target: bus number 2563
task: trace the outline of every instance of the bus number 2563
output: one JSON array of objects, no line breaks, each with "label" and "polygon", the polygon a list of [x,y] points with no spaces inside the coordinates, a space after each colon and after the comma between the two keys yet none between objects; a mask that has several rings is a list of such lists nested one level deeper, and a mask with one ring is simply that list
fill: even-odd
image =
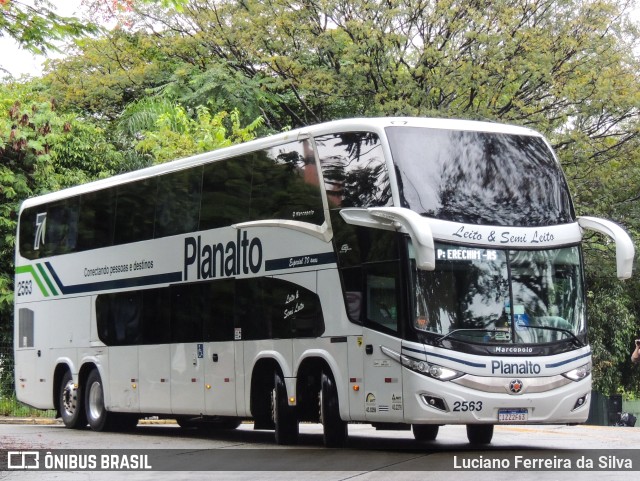
[{"label": "bus number 2563", "polygon": [[469,401],[471,402],[463,401],[455,401],[454,404],[453,411],[461,412],[474,411],[478,411],[478,412],[482,410],[483,405],[482,401]]}]

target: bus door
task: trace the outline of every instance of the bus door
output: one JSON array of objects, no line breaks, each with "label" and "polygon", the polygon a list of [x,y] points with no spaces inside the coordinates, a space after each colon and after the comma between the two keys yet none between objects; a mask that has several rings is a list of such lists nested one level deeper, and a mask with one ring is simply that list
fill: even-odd
[{"label": "bus door", "polygon": [[236,390],[243,385],[242,379],[236,378],[236,359],[242,360],[242,351],[237,355],[236,350],[242,350],[242,344],[234,342],[235,331],[234,324],[235,281],[231,279],[213,281],[207,294],[208,298],[208,312],[204,322],[205,352],[204,358],[205,372],[205,411],[207,415],[234,416],[238,414],[236,406]]},{"label": "bus door", "polygon": [[397,263],[387,262],[367,266],[365,270],[365,328],[363,333],[364,355],[364,385],[365,419],[371,422],[403,422],[402,373],[401,364],[393,356],[401,351],[401,341],[399,337],[398,288]]},{"label": "bus door", "polygon": [[204,397],[205,345],[203,337],[203,321],[206,317],[207,303],[206,283],[173,285],[171,289],[171,409],[174,414],[199,415],[204,413]]}]

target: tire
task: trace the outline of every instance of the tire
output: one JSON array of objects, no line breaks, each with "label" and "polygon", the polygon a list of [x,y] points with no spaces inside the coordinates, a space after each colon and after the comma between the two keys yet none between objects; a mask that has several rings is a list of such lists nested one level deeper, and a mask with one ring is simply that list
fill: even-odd
[{"label": "tire", "polygon": [[288,398],[284,381],[282,374],[278,372],[274,375],[274,387],[272,393],[272,415],[275,426],[275,439],[277,444],[284,445],[291,445],[297,443],[299,431],[299,426],[296,411],[294,407],[288,405]]},{"label": "tire", "polygon": [[494,429],[494,425],[490,424],[478,424],[474,425],[466,425],[468,441],[472,444],[490,444],[493,436]]},{"label": "tire", "polygon": [[82,391],[81,386],[75,387],[71,373],[67,369],[61,380],[58,392],[58,397],[60,413],[64,424],[67,428],[76,429],[84,429],[87,424],[87,420],[84,407]]},{"label": "tire", "polygon": [[321,378],[320,401],[320,421],[323,426],[323,442],[326,447],[343,447],[346,443],[348,435],[348,430],[347,423],[341,419],[339,411],[339,401],[335,381],[330,374],[323,373]]},{"label": "tire", "polygon": [[434,441],[438,435],[439,429],[439,425],[417,424],[412,425],[412,429],[414,437],[418,441]]},{"label": "tire", "polygon": [[198,421],[188,417],[180,417],[176,418],[176,420],[177,424],[183,429],[190,429],[197,428],[199,425]]},{"label": "tire", "polygon": [[233,418],[228,419],[212,421],[203,423],[202,427],[206,429],[211,431],[228,430],[234,430],[238,428],[241,424],[241,420]]},{"label": "tire", "polygon": [[105,431],[110,430],[113,424],[110,419],[110,414],[106,409],[104,405],[104,392],[100,374],[95,368],[90,373],[87,379],[85,394],[85,407],[87,420],[91,429],[95,431]]}]

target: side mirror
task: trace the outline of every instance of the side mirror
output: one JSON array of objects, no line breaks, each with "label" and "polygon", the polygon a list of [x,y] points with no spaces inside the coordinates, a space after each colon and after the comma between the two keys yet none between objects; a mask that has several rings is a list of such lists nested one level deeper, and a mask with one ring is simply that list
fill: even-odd
[{"label": "side mirror", "polygon": [[373,208],[346,208],[339,211],[342,218],[349,224],[388,230],[398,230],[402,228],[411,237],[416,253],[416,263],[418,269],[431,271],[435,269],[435,250],[432,232],[427,220],[415,212],[405,208],[395,207],[377,207]]},{"label": "side mirror", "polygon": [[581,217],[578,217],[578,223],[581,228],[591,230],[609,236],[615,241],[616,247],[616,253],[617,275],[618,279],[627,279],[631,277],[635,250],[633,243],[626,231],[617,224],[611,221],[593,217]]}]

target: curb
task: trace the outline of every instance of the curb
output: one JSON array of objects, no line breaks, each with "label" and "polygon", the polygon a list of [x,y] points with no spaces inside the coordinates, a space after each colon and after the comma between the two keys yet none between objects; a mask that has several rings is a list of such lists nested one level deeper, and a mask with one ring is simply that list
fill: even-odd
[{"label": "curb", "polygon": [[[34,417],[24,418],[0,416],[0,424],[15,425],[62,425],[63,423],[60,418],[56,418]],[[172,419],[141,419],[138,424],[147,425],[174,425],[178,423]]]},{"label": "curb", "polygon": [[54,418],[36,417],[26,418],[6,417],[0,416],[0,424],[6,424],[29,425],[47,425],[62,424],[62,421]]}]

